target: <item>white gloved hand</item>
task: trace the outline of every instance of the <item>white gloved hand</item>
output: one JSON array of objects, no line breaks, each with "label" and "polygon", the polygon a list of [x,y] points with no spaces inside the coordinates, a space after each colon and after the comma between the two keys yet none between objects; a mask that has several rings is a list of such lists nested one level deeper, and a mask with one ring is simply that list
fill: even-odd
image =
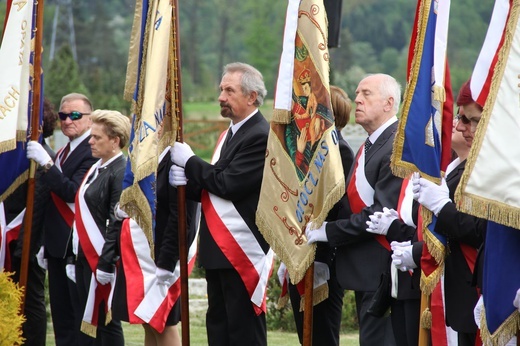
[{"label": "white gloved hand", "polygon": [[513,305],[519,310],[520,313],[520,289],[518,289],[516,293],[516,295],[513,301]]},{"label": "white gloved hand", "polygon": [[191,157],[195,155],[191,148],[188,144],[179,142],[175,142],[175,143],[170,150],[171,159],[173,163],[179,166],[184,168],[186,164],[186,163]]},{"label": "white gloved hand", "polygon": [[114,214],[117,220],[121,221],[126,218],[129,218],[129,216],[125,211],[120,208],[120,206],[119,202],[115,205],[114,210]]},{"label": "white gloved hand", "polygon": [[157,267],[156,270],[156,276],[158,280],[158,284],[170,286],[172,284],[171,280],[173,279],[174,273],[164,269]]},{"label": "white gloved hand", "polygon": [[48,268],[47,258],[46,260],[44,257],[44,247],[42,246],[36,255],[37,262],[40,267],[45,270],[49,269]]},{"label": "white gloved hand", "polygon": [[413,246],[410,241],[402,242],[398,242],[394,241],[390,244],[393,252],[391,256],[392,258],[392,264],[398,269],[404,272],[412,269],[417,268],[417,264],[413,261],[413,254],[412,252]]},{"label": "white gloved hand", "polygon": [[105,272],[99,269],[96,269],[96,278],[98,282],[102,285],[105,285],[111,282],[115,279],[115,273],[111,273]]},{"label": "white gloved hand", "polygon": [[52,160],[50,156],[40,143],[36,141],[29,141],[27,144],[27,153],[26,155],[28,159],[31,159],[38,163],[38,164],[42,166],[46,164],[50,161]]},{"label": "white gloved hand", "polygon": [[385,235],[388,233],[388,230],[393,221],[399,218],[397,211],[384,207],[382,212],[376,212],[372,215],[369,216],[370,220],[366,222],[368,227],[366,230],[367,232],[376,234]]},{"label": "white gloved hand", "polygon": [[314,273],[313,286],[314,288],[318,287],[322,285],[330,279],[330,271],[329,267],[326,263],[315,261],[314,264]]},{"label": "white gloved hand", "polygon": [[176,165],[172,165],[169,172],[169,183],[174,187],[183,186],[187,184],[187,179],[186,177],[184,168],[180,167]]},{"label": "white gloved hand", "polygon": [[442,178],[440,186],[424,178],[419,178],[418,174],[414,173],[412,180],[412,190],[414,199],[431,211],[437,216],[446,203],[451,202],[449,195],[449,190],[447,186],[445,178]]},{"label": "white gloved hand", "polygon": [[323,222],[323,223],[320,228],[314,229],[314,225],[315,226],[313,222],[308,222],[307,226],[306,224],[305,234],[307,238],[307,244],[309,245],[316,242],[328,242],[328,240],[326,232],[326,226],[327,222]]},{"label": "white gloved hand", "polygon": [[282,262],[281,262],[277,272],[278,279],[281,286],[283,286],[284,282],[286,277],[287,271],[286,265]]},{"label": "white gloved hand", "polygon": [[484,305],[483,300],[483,296],[481,295],[474,308],[474,318],[475,322],[479,329],[480,329],[481,323],[482,310]]},{"label": "white gloved hand", "polygon": [[75,266],[74,264],[67,264],[65,268],[66,270],[66,274],[69,279],[75,283],[76,283],[76,279]]}]

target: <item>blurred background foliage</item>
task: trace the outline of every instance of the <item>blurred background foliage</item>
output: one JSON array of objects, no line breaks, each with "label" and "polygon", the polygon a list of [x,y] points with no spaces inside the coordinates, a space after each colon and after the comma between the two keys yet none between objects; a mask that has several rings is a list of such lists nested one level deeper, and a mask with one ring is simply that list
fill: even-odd
[{"label": "blurred background foliage", "polygon": [[[57,105],[62,95],[74,90],[86,93],[93,100],[95,108],[114,108],[128,113],[130,106],[122,97],[125,77],[130,33],[133,20],[135,2],[130,0],[45,0],[43,65],[45,73],[45,95]],[[243,61],[253,64],[264,74],[269,98],[273,96],[282,44],[283,30],[287,2],[276,0],[191,0],[180,2],[180,28],[183,102],[216,101],[222,65],[234,61]],[[393,75],[405,86],[407,54],[416,5],[416,0],[352,0],[343,2],[340,38],[340,47],[331,49],[331,82],[344,88],[352,96],[361,77],[367,73],[381,72]],[[454,92],[469,77],[483,42],[494,2],[490,0],[460,0],[451,3],[448,51]],[[6,0],[0,0],[0,19],[2,24],[5,16]]]}]

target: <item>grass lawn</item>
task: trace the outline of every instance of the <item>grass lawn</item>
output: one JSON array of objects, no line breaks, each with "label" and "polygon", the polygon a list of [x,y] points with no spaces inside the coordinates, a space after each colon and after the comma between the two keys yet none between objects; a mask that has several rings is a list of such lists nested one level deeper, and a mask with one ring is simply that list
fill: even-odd
[{"label": "grass lawn", "polygon": [[[276,331],[268,331],[268,345],[285,346],[294,346],[299,344],[296,333],[292,333]],[[125,338],[125,345],[130,346],[139,346],[143,345],[144,339],[144,333],[143,328],[139,325],[131,325],[127,323],[123,323]],[[202,346],[207,345],[206,331],[204,326],[200,325],[200,321],[190,326],[190,345],[197,346]],[[340,345],[353,346],[358,345],[358,337],[357,333],[350,333],[348,334],[341,335]],[[47,335],[46,345],[55,345],[53,332],[50,322]]]}]

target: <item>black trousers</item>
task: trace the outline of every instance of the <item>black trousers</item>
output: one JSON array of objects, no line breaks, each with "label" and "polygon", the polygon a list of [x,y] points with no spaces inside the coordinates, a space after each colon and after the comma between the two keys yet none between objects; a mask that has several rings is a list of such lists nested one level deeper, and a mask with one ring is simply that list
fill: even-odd
[{"label": "black trousers", "polygon": [[[330,279],[328,280],[329,292],[328,298],[313,307],[312,331],[313,341],[313,345],[334,346],[339,344],[339,340],[344,292],[337,281],[335,271],[335,264],[330,269]],[[300,312],[300,295],[296,286],[290,283],[289,286],[289,293],[300,344],[303,344],[303,312]]]},{"label": "black trousers", "polygon": [[385,316],[380,318],[371,315],[367,313],[367,310],[374,292],[362,291],[355,291],[356,307],[359,324],[359,340],[360,346],[378,346],[383,345],[385,346],[396,345],[389,316]]},{"label": "black trousers", "polygon": [[[45,298],[45,289],[44,285],[45,279],[45,270],[40,267],[37,262],[34,255],[29,261],[28,265],[24,309],[24,313],[26,320],[22,327],[23,336],[25,340],[24,346],[44,346],[46,341],[47,320]],[[12,268],[15,273],[12,279],[19,284],[20,273],[21,257],[12,256]]]},{"label": "black trousers", "polygon": [[[124,337],[121,322],[118,320],[113,319],[107,324],[105,324],[106,319],[106,315],[104,311],[104,304],[102,301],[99,309],[98,324],[95,339],[85,334],[81,335],[82,339],[88,338],[87,342],[91,345],[102,346],[124,346]],[[85,257],[78,256],[76,263],[76,281],[80,306],[82,311],[84,311],[86,306],[90,284],[92,276],[92,271]]]},{"label": "black trousers", "polygon": [[212,346],[219,345],[241,345],[254,346],[267,345],[267,338],[265,314],[256,315],[255,311],[244,284],[236,270],[232,269],[212,269],[206,271],[207,290],[208,298],[208,308],[206,316],[206,324],[208,340],[208,344]]},{"label": "black trousers", "polygon": [[419,335],[420,309],[420,299],[410,299],[400,300],[392,299],[391,308],[391,315],[392,327],[395,338],[396,344],[401,346],[414,346],[418,344]]},{"label": "black trousers", "polygon": [[48,265],[49,294],[51,309],[51,315],[53,324],[56,346],[84,345],[88,345],[81,342],[84,334],[80,332],[80,328],[83,311],[80,310],[76,286],[74,282],[69,279],[66,274],[65,267],[67,263],[66,259],[56,258],[47,258]]}]

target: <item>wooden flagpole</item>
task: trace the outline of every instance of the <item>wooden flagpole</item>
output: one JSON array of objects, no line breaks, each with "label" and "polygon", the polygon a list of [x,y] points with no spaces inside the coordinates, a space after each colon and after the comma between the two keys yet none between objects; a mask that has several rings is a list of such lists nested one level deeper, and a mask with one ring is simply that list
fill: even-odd
[{"label": "wooden flagpole", "polygon": [[303,331],[303,346],[312,346],[313,312],[313,303],[314,265],[314,261],[306,271],[305,278],[305,291],[304,295],[305,299],[304,308]]},{"label": "wooden flagpole", "polygon": [[[35,37],[33,67],[32,86],[33,95],[31,107],[30,140],[38,141],[40,132],[39,125],[40,121],[41,81],[41,60],[43,29],[43,16],[44,0],[39,0],[35,1],[36,11]],[[20,286],[25,288],[27,284],[28,269],[30,250],[32,226],[32,220],[34,208],[35,182],[36,163],[32,159],[30,163],[27,194],[26,209],[24,220],[24,234],[19,282]],[[22,296],[21,311],[24,312],[26,288],[24,289]]]},{"label": "wooden flagpole", "polygon": [[[186,191],[185,186],[177,186],[178,198],[178,226],[179,248],[180,273],[181,287],[181,300],[182,346],[190,345],[189,318],[189,303],[188,280],[188,258],[186,208]],[[178,0],[173,1],[173,16],[172,20],[174,36],[174,74],[173,78],[175,99],[175,112],[178,126],[177,137],[177,141],[183,142],[183,126],[182,103],[181,70],[180,42],[179,33],[179,15]]]}]

